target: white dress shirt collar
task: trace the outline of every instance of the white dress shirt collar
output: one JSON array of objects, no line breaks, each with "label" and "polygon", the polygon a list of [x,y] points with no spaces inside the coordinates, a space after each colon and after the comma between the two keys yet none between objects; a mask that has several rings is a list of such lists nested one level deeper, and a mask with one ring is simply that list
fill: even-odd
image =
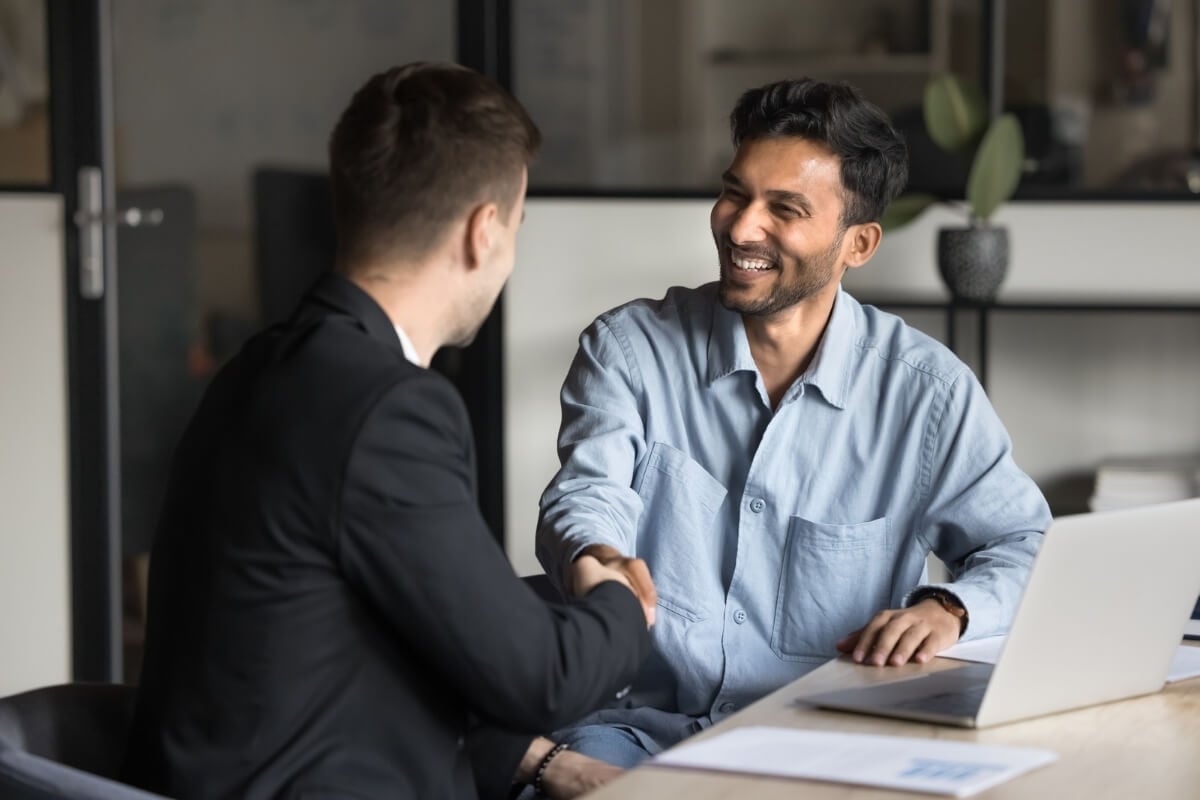
[{"label": "white dress shirt collar", "polygon": [[424,367],[424,366],[411,340],[402,328],[396,324],[395,329],[401,344],[403,352],[407,360],[419,367]]}]

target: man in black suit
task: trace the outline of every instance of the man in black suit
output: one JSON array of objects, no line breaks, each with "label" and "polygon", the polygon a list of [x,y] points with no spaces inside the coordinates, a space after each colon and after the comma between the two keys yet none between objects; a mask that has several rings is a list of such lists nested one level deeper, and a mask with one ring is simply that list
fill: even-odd
[{"label": "man in black suit", "polygon": [[631,681],[648,648],[655,596],[643,562],[634,581],[586,556],[577,566],[576,604],[545,605],[515,576],[476,508],[471,430],[461,400],[446,380],[425,368],[439,346],[471,341],[512,270],[529,164],[541,137],[517,101],[482,75],[454,65],[410,64],[373,77],[355,96],[333,132],[330,148],[339,247],[337,269],[314,287],[289,321],[255,337],[214,379],[179,447],[152,555],[146,652],[127,769],[131,782],[180,798],[457,798],[507,794],[513,784],[540,778],[551,795],[570,791],[569,759],[547,758],[550,742],[531,735],[563,725],[600,705]]}]

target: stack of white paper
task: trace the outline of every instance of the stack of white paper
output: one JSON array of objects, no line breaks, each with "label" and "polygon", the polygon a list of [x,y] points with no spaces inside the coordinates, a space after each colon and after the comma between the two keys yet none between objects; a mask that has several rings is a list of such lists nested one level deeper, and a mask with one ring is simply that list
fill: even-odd
[{"label": "stack of white paper", "polygon": [[[1002,635],[958,643],[938,654],[942,657],[972,662],[996,664],[1007,636]],[[1166,680],[1169,683],[1200,677],[1200,648],[1187,645],[1180,645],[1172,661]]]},{"label": "stack of white paper", "polygon": [[1188,499],[1200,495],[1200,458],[1193,456],[1165,456],[1139,459],[1112,459],[1101,464],[1097,470],[1094,491],[1089,503],[1090,510],[1103,511]]},{"label": "stack of white paper", "polygon": [[679,746],[656,757],[651,763],[668,766],[761,774],[780,777],[819,780],[964,797],[972,795],[1056,760],[1057,754],[1043,749],[1008,747],[910,737],[892,737],[767,727],[743,727],[702,741]]}]

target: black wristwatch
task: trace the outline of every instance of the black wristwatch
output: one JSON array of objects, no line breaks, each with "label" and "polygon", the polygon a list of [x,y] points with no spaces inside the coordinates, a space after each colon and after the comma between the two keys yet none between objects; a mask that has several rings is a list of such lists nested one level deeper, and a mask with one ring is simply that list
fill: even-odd
[{"label": "black wristwatch", "polygon": [[930,588],[921,591],[914,595],[912,605],[928,599],[934,599],[949,613],[958,618],[960,622],[960,638],[966,630],[969,620],[968,612],[959,599],[948,591],[938,588]]}]

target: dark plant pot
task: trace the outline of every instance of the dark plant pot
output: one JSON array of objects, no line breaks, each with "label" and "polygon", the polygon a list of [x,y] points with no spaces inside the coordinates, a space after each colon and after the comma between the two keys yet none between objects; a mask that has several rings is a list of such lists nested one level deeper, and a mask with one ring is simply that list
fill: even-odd
[{"label": "dark plant pot", "polygon": [[938,233],[937,258],[940,275],[956,301],[979,304],[993,301],[1006,275],[1009,256],[1009,241],[1007,229],[1000,227],[972,227],[968,228],[941,228]]}]

